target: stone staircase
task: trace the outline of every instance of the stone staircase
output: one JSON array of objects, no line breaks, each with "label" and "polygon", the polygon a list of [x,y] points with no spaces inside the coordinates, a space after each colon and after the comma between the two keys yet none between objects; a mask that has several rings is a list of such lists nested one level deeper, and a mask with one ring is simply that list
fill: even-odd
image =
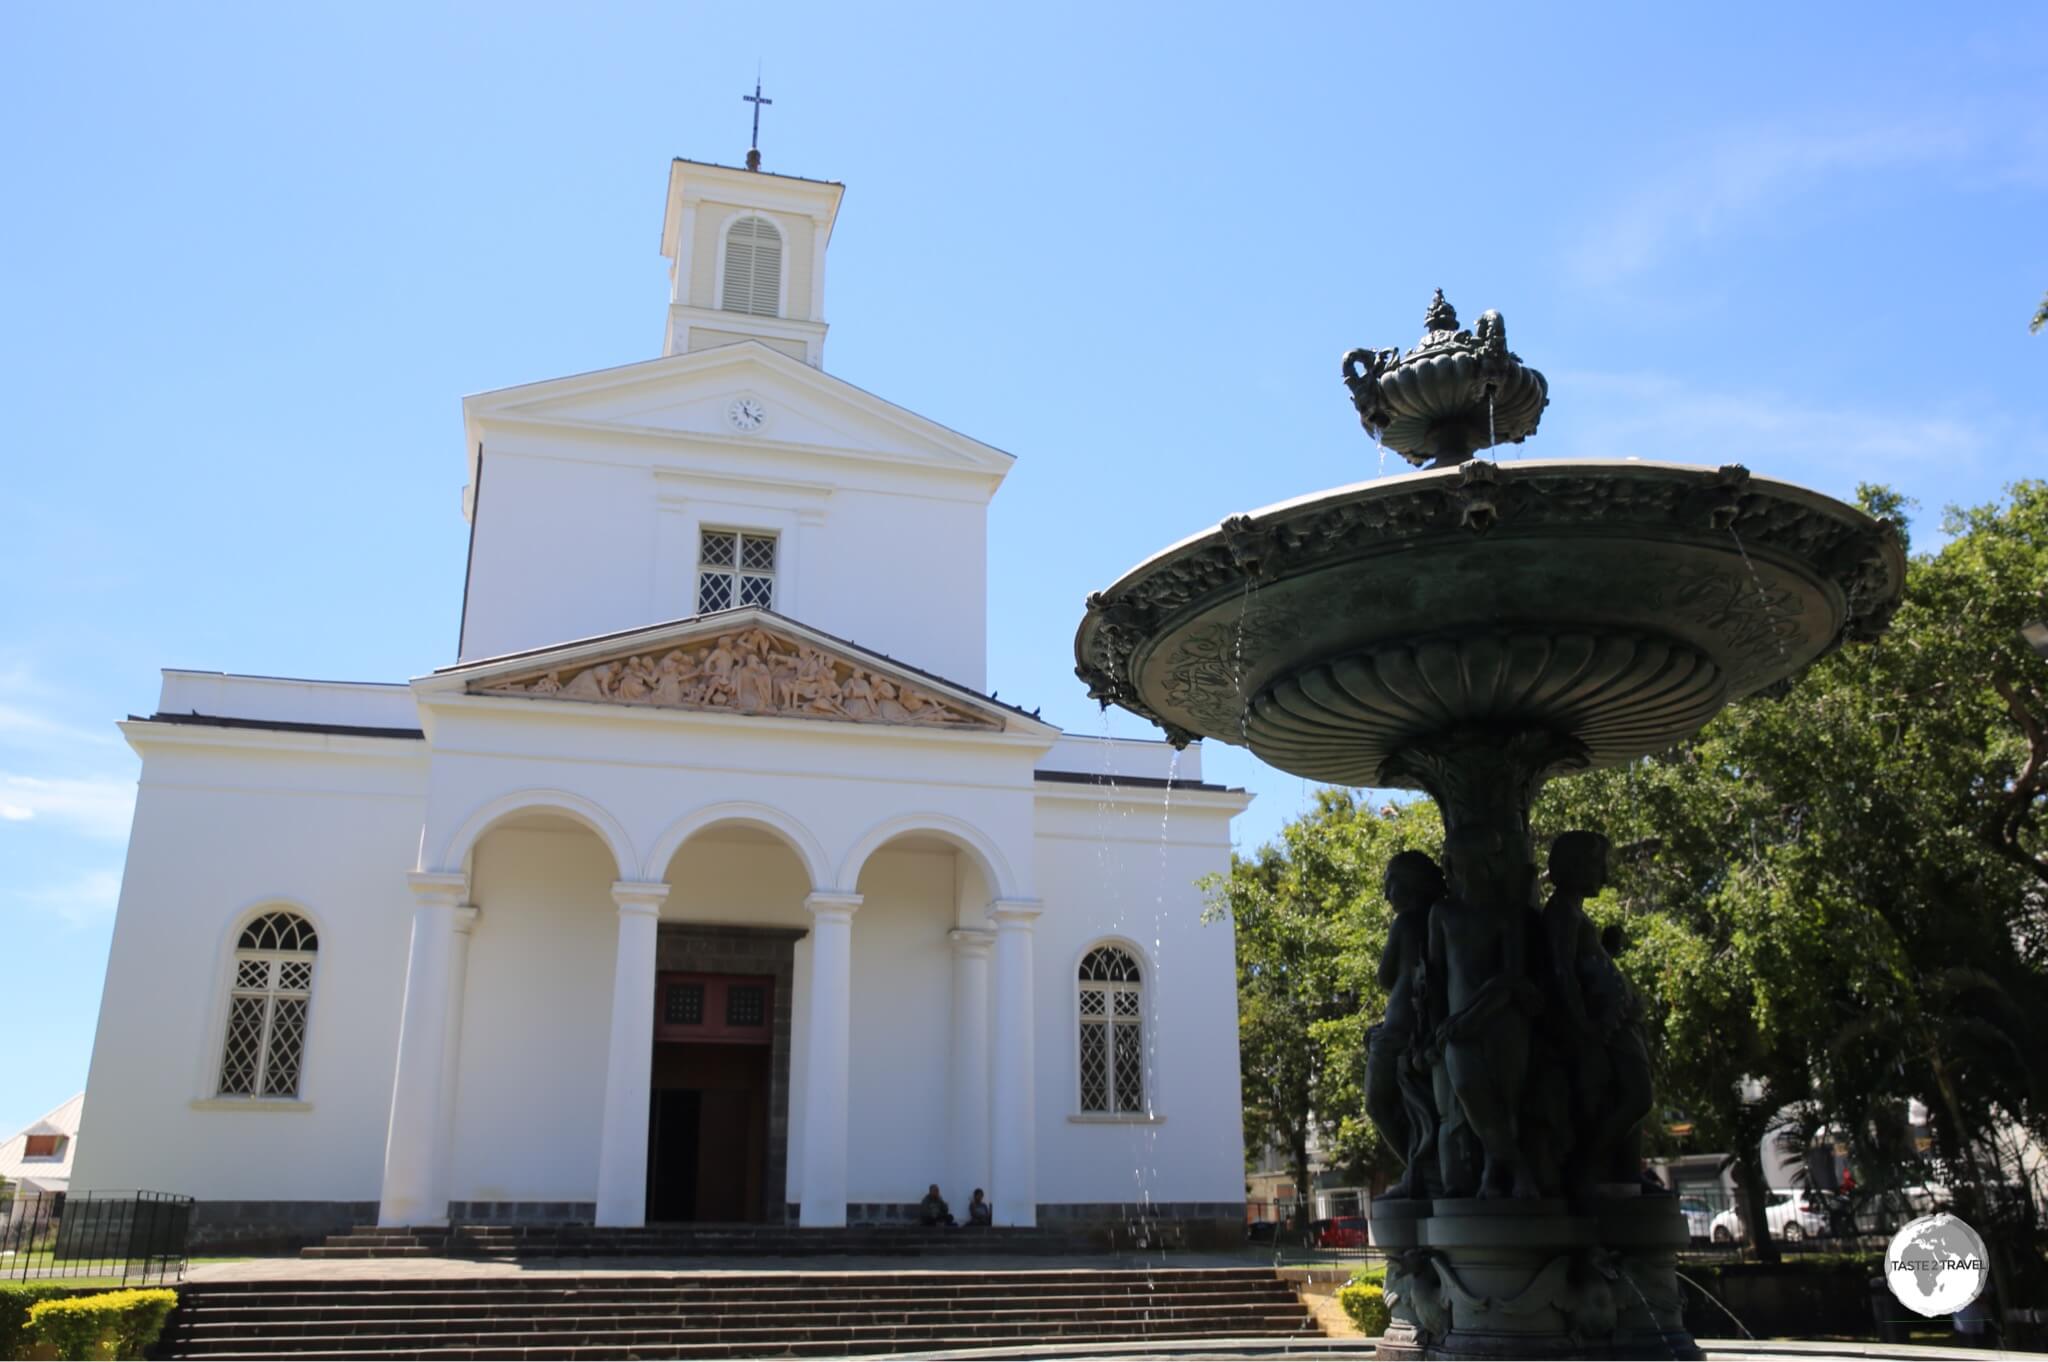
[{"label": "stone staircase", "polygon": [[405,1258],[448,1256],[450,1232],[446,1227],[428,1227],[384,1229],[373,1226],[357,1226],[346,1232],[328,1236],[321,1244],[301,1249],[301,1257],[311,1259]]},{"label": "stone staircase", "polygon": [[999,1253],[1055,1257],[1089,1250],[1086,1236],[1047,1228],[982,1228],[895,1226],[812,1228],[743,1224],[681,1224],[626,1228],[598,1228],[582,1225],[466,1225],[455,1228],[382,1229],[360,1225],[301,1251],[302,1258],[317,1260],[384,1258],[452,1257],[496,1261],[568,1258],[744,1258],[837,1255],[900,1257]]},{"label": "stone staircase", "polygon": [[864,1355],[1044,1345],[1057,1347],[1231,1339],[1308,1340],[1323,1337],[1291,1288],[1270,1268],[687,1275],[555,1274],[434,1279],[255,1281],[188,1284],[159,1344],[163,1356],[216,1358],[657,1359]]}]

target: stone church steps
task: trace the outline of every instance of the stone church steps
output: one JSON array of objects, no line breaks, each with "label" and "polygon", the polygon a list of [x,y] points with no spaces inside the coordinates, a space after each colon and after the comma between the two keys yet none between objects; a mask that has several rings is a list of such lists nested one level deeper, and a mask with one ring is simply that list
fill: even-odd
[{"label": "stone church steps", "polygon": [[446,1228],[430,1227],[403,1229],[386,1229],[373,1226],[356,1226],[346,1233],[331,1235],[321,1244],[303,1249],[300,1256],[312,1259],[389,1258],[437,1256],[446,1252],[450,1233]]},{"label": "stone church steps", "polygon": [[166,1355],[197,1357],[658,1357],[671,1358],[862,1354],[1050,1343],[1065,1345],[1234,1337],[1313,1338],[1320,1334],[1290,1288],[1265,1269],[1119,1270],[1096,1272],[942,1272],[907,1274],[781,1274],[764,1277],[620,1277],[474,1278],[464,1281],[250,1282],[189,1285],[164,1337]]},{"label": "stone church steps", "polygon": [[[1119,1297],[1022,1306],[1016,1298],[966,1299],[949,1305],[944,1317],[950,1322],[994,1325],[1024,1321],[1198,1319],[1265,1312],[1277,1306],[1272,1297],[1247,1293],[1202,1298],[1201,1303],[1129,1304]],[[409,1324],[423,1313],[413,1307],[397,1307],[344,1319],[324,1312],[310,1321],[303,1307],[277,1311],[225,1311],[193,1325],[186,1333],[191,1339],[301,1334],[311,1331],[334,1333],[374,1333]],[[743,1327],[764,1317],[759,1306],[680,1309],[672,1302],[634,1307],[613,1306],[573,1314],[581,1326],[595,1329]],[[807,1310],[779,1304],[771,1313],[777,1320],[823,1324],[912,1325],[928,1312],[912,1307],[824,1301]],[[439,1323],[502,1332],[544,1330],[570,1313],[527,1304],[515,1307],[445,1307],[431,1316]],[[1290,1308],[1291,1302],[1282,1300],[1277,1308]]]},{"label": "stone church steps", "polygon": [[753,1225],[608,1228],[533,1225],[511,1226],[475,1225],[449,1229],[383,1229],[361,1225],[301,1251],[304,1258],[318,1260],[451,1256],[498,1261],[544,1258],[607,1257],[805,1257],[826,1255],[915,1256],[994,1252],[1050,1257],[1087,1250],[1086,1236],[1045,1228],[964,1229],[905,1226],[866,1226],[835,1229]]}]

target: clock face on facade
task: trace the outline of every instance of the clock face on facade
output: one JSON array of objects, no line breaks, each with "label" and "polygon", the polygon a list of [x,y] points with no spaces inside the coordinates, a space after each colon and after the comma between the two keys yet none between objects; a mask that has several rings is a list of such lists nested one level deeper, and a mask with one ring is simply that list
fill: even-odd
[{"label": "clock face on facade", "polygon": [[734,428],[744,433],[749,433],[760,429],[766,421],[767,413],[765,406],[758,398],[743,396],[732,400],[727,409],[727,419]]}]

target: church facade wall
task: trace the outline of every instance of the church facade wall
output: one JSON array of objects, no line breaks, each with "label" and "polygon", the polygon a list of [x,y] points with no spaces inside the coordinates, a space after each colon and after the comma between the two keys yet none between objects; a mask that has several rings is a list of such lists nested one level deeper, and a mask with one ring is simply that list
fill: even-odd
[{"label": "church facade wall", "polygon": [[685,441],[567,439],[487,430],[484,471],[475,509],[470,590],[462,642],[465,659],[486,657],[697,615],[698,536],[702,528],[757,529],[777,535],[776,611],[975,688],[986,683],[986,488],[954,477],[891,471],[852,481],[821,466],[818,461],[759,448],[736,460],[731,450],[693,448]]},{"label": "church facade wall", "polygon": [[[930,1183],[949,1180],[949,1057],[954,1028],[949,931],[958,924],[956,853],[883,850],[872,857],[859,879],[863,902],[852,927],[853,975],[847,1139],[849,1157],[848,1202],[912,1211]],[[948,1190],[949,1198],[965,1205],[968,1189]]]},{"label": "church facade wall", "polygon": [[[206,1243],[296,1241],[364,1220],[380,1189],[413,910],[407,870],[465,870],[474,904],[448,1094],[446,1199],[463,1215],[589,1220],[595,1195],[617,920],[614,880],[669,881],[661,922],[809,930],[805,899],[815,888],[855,893],[846,1144],[849,1215],[904,1218],[931,1181],[962,1199],[977,1175],[955,1150],[953,929],[986,930],[991,899],[1039,900],[1033,934],[1038,1201],[1050,1220],[1101,1227],[1147,1217],[1221,1223],[1241,1194],[1232,1009],[1191,1003],[1234,996],[1229,924],[1202,922],[1198,877],[1227,867],[1234,796],[1179,792],[1162,828],[1159,790],[1034,782],[1045,742],[854,729],[790,721],[593,709],[568,717],[524,701],[457,698],[429,704],[430,742],[192,728],[151,735],[92,1079],[99,1120],[80,1151],[79,1187],[157,1186],[196,1195]],[[266,903],[306,912],[321,934],[302,1103],[214,1101],[231,933]],[[1125,945],[1145,966],[1149,1120],[1103,1120],[1079,1111],[1075,968],[1086,949],[1106,941]],[[788,1204],[801,1204],[810,950],[801,936],[792,946],[782,1178]],[[994,1036],[993,1000],[985,993],[976,1030]],[[1141,767],[1144,748],[1107,759]]]},{"label": "church facade wall", "polygon": [[580,827],[558,824],[545,828],[517,828],[487,835],[475,851],[471,882],[480,917],[471,933],[454,1083],[449,1198],[461,1202],[591,1203],[596,1182],[617,912],[608,889],[616,876],[604,843]]},{"label": "church facade wall", "polygon": [[[322,1232],[332,1219],[360,1218],[380,1179],[412,907],[402,870],[415,854],[424,808],[425,764],[418,743],[273,734],[235,744],[201,729],[148,744],[88,1082],[98,1104],[85,1118],[73,1184],[82,1189],[150,1188],[187,1193],[202,1201],[199,1229],[264,1238],[266,1221],[296,1218]],[[258,1106],[216,1098],[234,942],[247,919],[278,906],[311,918],[320,936],[300,1102]],[[288,1203],[301,1209],[276,1213],[241,1203]]]},{"label": "church facade wall", "polygon": [[[1227,918],[1204,922],[1200,878],[1229,869],[1229,820],[1241,805],[1234,797],[1177,791],[1169,808],[1157,797],[1103,799],[1086,786],[1041,794],[1037,819],[1037,878],[1046,907],[1036,929],[1039,998],[1038,1110],[1042,1222],[1115,1227],[1152,1219],[1187,1222],[1197,1237],[1242,1239],[1244,1175],[1237,1067],[1236,967],[1233,932]],[[1145,1079],[1149,1117],[1133,1120],[1085,1114],[1080,1103],[1077,973],[1084,953],[1100,943],[1121,946],[1142,962],[1147,1029]]]}]

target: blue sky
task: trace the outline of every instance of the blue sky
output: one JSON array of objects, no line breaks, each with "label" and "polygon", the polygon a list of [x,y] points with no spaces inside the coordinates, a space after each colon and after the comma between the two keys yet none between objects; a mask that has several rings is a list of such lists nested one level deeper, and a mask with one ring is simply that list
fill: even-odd
[{"label": "blue sky", "polygon": [[[461,395],[656,355],[666,299],[658,234],[668,158],[740,159],[756,59],[766,71],[766,168],[847,183],[829,271],[830,371],[1020,456],[991,513],[991,677],[1003,695],[1083,733],[1105,728],[1071,674],[1070,639],[1084,596],[1157,548],[1240,510],[1373,474],[1375,461],[1336,375],[1346,347],[1414,343],[1431,289],[1442,285],[1467,318],[1500,307],[1516,349],[1550,376],[1554,402],[1527,454],[1735,462],[1844,496],[1862,479],[1889,481],[1923,503],[1922,545],[1939,508],[2048,471],[2040,408],[2048,345],[2024,326],[2048,281],[2048,12],[2034,6],[1394,7],[824,6],[10,6],[0,18],[0,115],[8,184],[0,226],[0,582],[0,970],[11,1024],[0,1048],[0,1134],[54,1106],[84,1083],[137,766],[112,724],[153,707],[160,666],[399,680],[452,660],[463,572]],[[1241,831],[1255,845],[1303,804],[1303,783],[1215,750],[1206,771],[1261,795]]]}]

